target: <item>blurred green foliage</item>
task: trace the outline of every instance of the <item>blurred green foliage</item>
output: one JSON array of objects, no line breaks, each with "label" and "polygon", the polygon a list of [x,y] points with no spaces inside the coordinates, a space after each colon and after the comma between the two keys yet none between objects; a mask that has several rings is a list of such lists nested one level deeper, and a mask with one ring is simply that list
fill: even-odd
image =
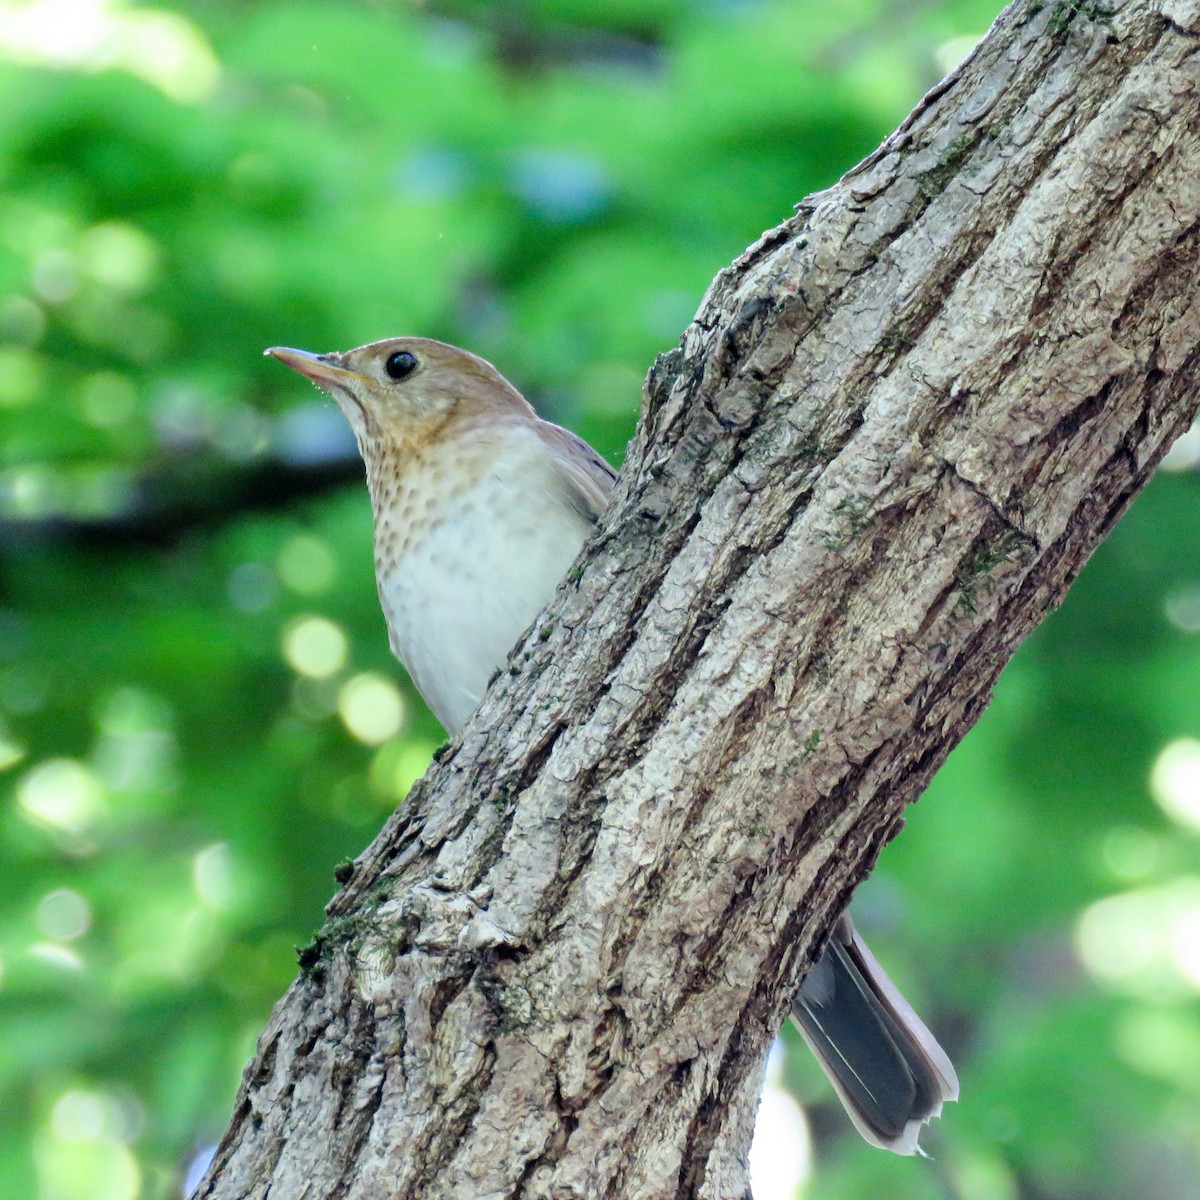
[{"label": "blurred green foliage", "polygon": [[[814,0],[433,0],[426,6],[263,0],[149,10],[105,0],[0,2],[0,847],[0,1191],[45,1200],[118,1200],[179,1195],[188,1161],[223,1128],[241,1066],[331,893],[334,864],[358,852],[425,766],[441,735],[389,657],[371,571],[369,510],[351,440],[333,408],[259,351],[280,342],[324,351],[404,332],[456,340],[492,358],[550,416],[579,430],[616,462],[632,430],[645,368],[677,339],[713,274],[806,193],[829,183],[875,145],[996,16],[994,0],[819,3]],[[931,1140],[936,1163],[896,1159],[860,1144],[802,1054],[789,1055],[788,1078],[811,1111],[816,1141],[809,1197],[1194,1197],[1200,1162],[1200,485],[1194,448],[1158,479],[1004,677],[991,710],[944,770],[858,901],[859,921],[958,1060],[964,1092]]]}]

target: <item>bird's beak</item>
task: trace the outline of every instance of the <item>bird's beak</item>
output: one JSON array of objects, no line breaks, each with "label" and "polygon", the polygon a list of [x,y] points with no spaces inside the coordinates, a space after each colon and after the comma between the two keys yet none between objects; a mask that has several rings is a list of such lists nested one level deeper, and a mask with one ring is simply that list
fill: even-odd
[{"label": "bird's beak", "polygon": [[323,388],[334,387],[347,388],[351,381],[367,382],[366,377],[338,365],[333,361],[338,355],[319,355],[303,350],[285,347],[273,347],[264,351],[264,355],[275,358]]}]

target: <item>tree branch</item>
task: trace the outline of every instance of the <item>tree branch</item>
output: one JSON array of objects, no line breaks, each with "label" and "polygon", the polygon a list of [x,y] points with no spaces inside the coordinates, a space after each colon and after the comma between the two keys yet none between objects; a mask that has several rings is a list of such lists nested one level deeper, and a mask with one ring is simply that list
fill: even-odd
[{"label": "tree branch", "polygon": [[475,1198],[730,1198],[749,1194],[744,1167],[764,1055],[817,944],[931,775],[978,716],[1011,652],[1062,594],[1197,408],[1193,381],[1200,352],[1200,5],[1194,0],[1129,0],[1109,12],[1091,4],[1013,5],[967,63],[933,92],[879,151],[760,240],[716,279],[680,346],[650,372],[642,423],[606,523],[457,742],[393,817],[330,906],[330,920],[269,1024],[201,1196]]}]

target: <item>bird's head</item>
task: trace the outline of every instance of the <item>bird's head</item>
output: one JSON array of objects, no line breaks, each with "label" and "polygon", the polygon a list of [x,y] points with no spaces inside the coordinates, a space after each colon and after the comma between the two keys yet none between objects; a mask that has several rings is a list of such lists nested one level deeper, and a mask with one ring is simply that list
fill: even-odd
[{"label": "bird's head", "polygon": [[468,351],[428,338],[402,337],[374,342],[348,351],[320,354],[284,347],[274,347],[264,351],[311,380],[336,400],[353,428],[364,458],[388,446],[416,446],[446,436],[464,423],[534,415],[530,406],[491,364]]}]

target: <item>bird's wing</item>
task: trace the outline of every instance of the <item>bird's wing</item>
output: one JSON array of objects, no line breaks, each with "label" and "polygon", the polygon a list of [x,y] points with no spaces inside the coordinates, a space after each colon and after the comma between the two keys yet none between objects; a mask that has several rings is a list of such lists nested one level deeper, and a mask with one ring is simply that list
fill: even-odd
[{"label": "bird's wing", "polygon": [[605,507],[614,487],[616,472],[587,442],[568,430],[548,422],[540,421],[537,427],[538,436],[549,449],[563,490],[563,498],[590,524],[594,524]]}]

